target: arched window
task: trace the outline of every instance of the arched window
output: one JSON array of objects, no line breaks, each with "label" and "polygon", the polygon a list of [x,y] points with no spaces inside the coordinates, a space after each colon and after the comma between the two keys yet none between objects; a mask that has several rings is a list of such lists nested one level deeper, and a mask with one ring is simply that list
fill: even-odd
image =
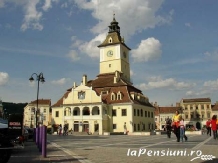
[{"label": "arched window", "polygon": [[112,43],[113,41],[111,37],[108,39],[108,43]]},{"label": "arched window", "polygon": [[122,93],[119,91],[117,94],[117,100],[122,100]]},{"label": "arched window", "polygon": [[111,93],[111,100],[116,100],[116,94],[115,93]]}]

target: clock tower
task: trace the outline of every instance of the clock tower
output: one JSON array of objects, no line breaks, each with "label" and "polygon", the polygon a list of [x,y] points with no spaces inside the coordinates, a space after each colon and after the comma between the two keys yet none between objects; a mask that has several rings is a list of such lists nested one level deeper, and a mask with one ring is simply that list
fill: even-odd
[{"label": "clock tower", "polygon": [[129,55],[129,51],[131,50],[126,44],[125,46],[124,40],[120,35],[120,28],[117,21],[116,22],[115,15],[113,16],[113,20],[110,24],[109,27],[109,31],[107,35],[105,41],[104,39],[103,43],[98,46],[100,50],[100,74],[112,73],[116,73],[114,72],[118,71],[121,73],[121,77],[126,80],[130,82],[130,72]]}]

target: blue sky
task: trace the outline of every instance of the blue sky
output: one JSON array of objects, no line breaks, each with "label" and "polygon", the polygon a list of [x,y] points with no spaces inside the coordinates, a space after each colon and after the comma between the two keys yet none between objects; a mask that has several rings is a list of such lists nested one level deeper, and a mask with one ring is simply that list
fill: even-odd
[{"label": "blue sky", "polygon": [[132,49],[130,53],[131,78],[135,86],[143,91],[143,94],[147,96],[151,102],[156,102],[161,106],[168,106],[177,102],[184,98],[210,97],[214,104],[218,99],[218,77],[217,73],[218,65],[218,22],[216,18],[218,14],[218,1],[214,0],[207,1],[203,0],[184,0],[182,1],[176,0],[72,0],[0,0],[0,93],[0,97],[3,101],[12,102],[29,102],[36,99],[36,93],[37,89],[36,82],[32,83],[28,80],[33,73],[43,72],[46,82],[40,85],[39,98],[51,99],[53,104],[64,94],[67,89],[73,86],[73,82],[80,84],[83,74],[87,74],[89,80],[95,79],[99,72],[99,50],[97,47],[105,38],[108,31],[108,25],[112,20],[114,12],[121,28],[121,34],[125,39],[125,43]]}]

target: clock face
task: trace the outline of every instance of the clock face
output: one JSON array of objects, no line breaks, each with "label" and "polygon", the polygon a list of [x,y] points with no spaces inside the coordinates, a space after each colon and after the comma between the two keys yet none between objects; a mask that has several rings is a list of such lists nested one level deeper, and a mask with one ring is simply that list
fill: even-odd
[{"label": "clock face", "polygon": [[113,51],[111,50],[110,49],[107,53],[108,58],[109,57],[113,56]]}]

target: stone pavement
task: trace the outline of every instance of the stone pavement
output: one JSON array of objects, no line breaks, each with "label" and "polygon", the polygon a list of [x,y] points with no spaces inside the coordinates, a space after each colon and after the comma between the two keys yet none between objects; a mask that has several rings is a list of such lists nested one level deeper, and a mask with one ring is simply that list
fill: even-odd
[{"label": "stone pavement", "polygon": [[25,147],[22,149],[17,149],[13,150],[11,157],[8,163],[38,163],[42,162],[47,163],[55,163],[59,162],[70,163],[80,163],[78,160],[64,152],[64,151],[57,148],[56,148],[49,143],[47,145],[47,156],[48,157],[44,158],[34,142],[32,141],[27,141],[29,142],[25,142]]},{"label": "stone pavement", "polygon": [[[145,163],[143,162],[150,163],[188,163],[186,162],[195,163],[218,163],[218,140],[214,140],[206,135],[190,135],[187,142],[175,142],[175,136],[172,136],[172,139],[168,139],[165,135],[157,136],[118,136],[101,136],[97,137],[93,136],[73,136],[54,138],[56,139],[51,138],[53,145],[66,151],[70,154],[74,156],[79,156],[87,161],[85,162],[94,163]],[[147,153],[143,154],[138,157],[140,149],[146,149]],[[161,155],[161,150],[165,150],[165,155]],[[151,156],[148,155],[148,150],[153,152]],[[178,156],[174,154],[174,151],[179,152]],[[212,156],[214,156],[213,160],[207,160]],[[181,151],[183,151],[184,155],[181,155]],[[130,148],[129,157],[128,155],[128,151]],[[160,154],[158,155],[157,151],[160,151]],[[170,151],[167,153],[168,149]],[[136,156],[133,155],[136,153]]]},{"label": "stone pavement", "polygon": [[[69,163],[67,162],[78,163],[124,163],[171,163],[184,163],[188,162],[192,163],[218,163],[218,140],[215,140],[205,135],[197,135],[189,136],[188,142],[176,142],[174,137],[171,139],[166,138],[164,135],[160,136],[73,136],[59,137],[50,135],[52,136],[48,136],[47,157],[44,159],[36,146],[34,142],[26,142],[25,148],[20,150],[15,150],[12,154],[12,156],[9,163],[18,162],[22,163],[25,162],[48,162],[52,163],[59,162]],[[172,153],[175,151],[183,151],[183,155],[178,155],[176,156]],[[144,154],[139,155],[140,149],[145,149]],[[161,155],[161,150],[165,150],[165,155]],[[151,156],[149,156],[148,151],[153,152]],[[213,160],[207,160],[212,156],[214,156]],[[160,151],[159,155],[154,151]],[[196,152],[192,155],[190,154],[192,151]]]}]

